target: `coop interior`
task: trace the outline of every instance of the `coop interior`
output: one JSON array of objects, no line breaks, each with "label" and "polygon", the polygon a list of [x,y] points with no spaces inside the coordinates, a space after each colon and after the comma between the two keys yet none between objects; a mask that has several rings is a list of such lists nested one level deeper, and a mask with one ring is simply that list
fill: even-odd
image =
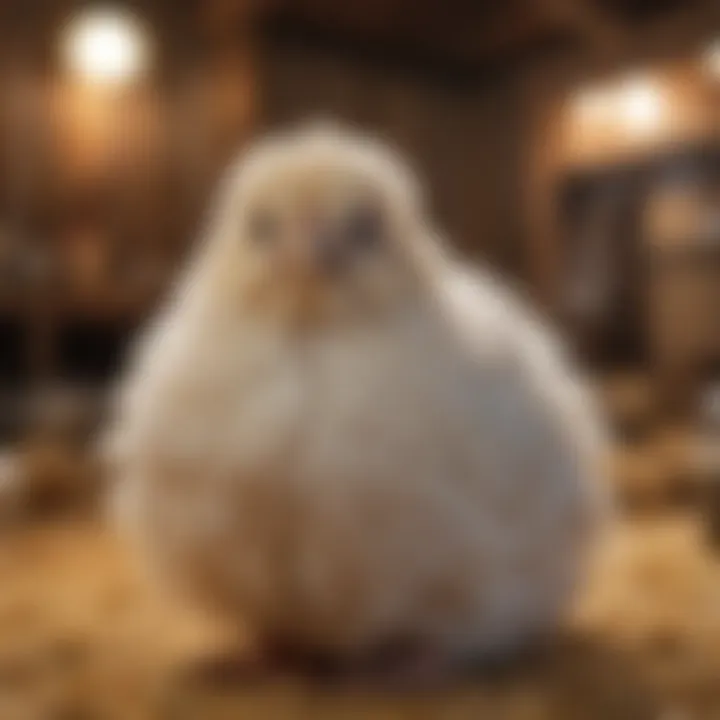
[{"label": "coop interior", "polygon": [[[114,0],[113,4],[58,0],[7,0],[0,4],[0,662],[0,718],[431,717],[688,719],[720,717],[720,127],[720,7],[716,0],[345,0]],[[405,693],[309,686],[289,677],[230,687],[189,678],[186,670],[207,640],[192,620],[159,599],[131,569],[127,548],[105,527],[102,509],[107,487],[94,450],[96,437],[136,333],[160,306],[204,226],[208,202],[228,161],[264,131],[317,118],[341,121],[388,139],[405,153],[426,182],[434,216],[462,257],[494,268],[556,326],[590,378],[612,430],[614,454],[606,480],[617,496],[617,523],[564,634],[530,656],[437,691]]]}]

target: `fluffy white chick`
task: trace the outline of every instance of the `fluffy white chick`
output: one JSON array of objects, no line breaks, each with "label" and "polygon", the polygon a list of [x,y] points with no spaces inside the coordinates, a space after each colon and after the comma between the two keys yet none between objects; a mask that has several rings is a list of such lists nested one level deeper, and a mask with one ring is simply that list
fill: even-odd
[{"label": "fluffy white chick", "polygon": [[554,341],[529,311],[486,273],[465,267],[452,257],[433,232],[414,179],[398,158],[379,143],[344,131],[305,129],[266,139],[231,168],[205,236],[174,297],[143,338],[123,390],[110,442],[117,462],[117,514],[157,570],[180,590],[233,622],[249,627],[258,641],[356,662],[395,647],[406,650],[388,654],[400,664],[432,656],[446,667],[464,658],[489,656],[518,646],[557,623],[583,568],[604,499],[598,481],[604,440],[594,412]]}]

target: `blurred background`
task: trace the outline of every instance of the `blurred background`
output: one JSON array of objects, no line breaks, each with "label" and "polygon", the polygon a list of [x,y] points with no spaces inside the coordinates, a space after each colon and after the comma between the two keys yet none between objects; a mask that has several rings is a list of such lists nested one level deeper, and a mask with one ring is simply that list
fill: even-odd
[{"label": "blurred background", "polygon": [[[610,483],[617,489],[623,513],[609,568],[589,600],[585,631],[600,637],[600,644],[559,650],[548,671],[506,680],[506,693],[467,701],[468,718],[487,702],[493,717],[585,717],[720,718],[720,578],[713,548],[720,543],[720,4],[715,0],[147,0],[92,3],[63,0],[4,0],[0,5],[0,478],[0,646],[0,718],[148,717],[105,702],[117,684],[60,682],[50,710],[31,710],[16,673],[26,659],[25,678],[35,690],[48,680],[41,669],[60,643],[61,666],[95,667],[100,646],[114,659],[108,678],[145,666],[97,630],[111,622],[102,594],[116,595],[139,636],[158,626],[103,533],[88,518],[102,482],[88,445],[133,334],[161,299],[199,228],[215,182],[231,156],[265,129],[326,116],[378,133],[405,151],[429,186],[435,216],[465,257],[489,263],[541,306],[589,369],[617,437]],[[54,715],[58,707],[83,708],[93,686],[103,709],[84,715]],[[529,692],[540,715],[519,714]],[[210,717],[207,704],[190,717]]]}]

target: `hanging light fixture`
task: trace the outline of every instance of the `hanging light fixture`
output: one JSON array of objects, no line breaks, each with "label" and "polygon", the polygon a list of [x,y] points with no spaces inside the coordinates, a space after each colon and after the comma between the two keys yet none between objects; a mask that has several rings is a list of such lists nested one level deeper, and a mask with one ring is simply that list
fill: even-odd
[{"label": "hanging light fixture", "polygon": [[149,45],[144,26],[136,16],[123,9],[111,7],[99,7],[86,10],[72,17],[66,25],[61,41],[61,50],[65,66],[76,77],[95,83],[110,84],[124,84],[135,80],[146,72],[149,61]]}]

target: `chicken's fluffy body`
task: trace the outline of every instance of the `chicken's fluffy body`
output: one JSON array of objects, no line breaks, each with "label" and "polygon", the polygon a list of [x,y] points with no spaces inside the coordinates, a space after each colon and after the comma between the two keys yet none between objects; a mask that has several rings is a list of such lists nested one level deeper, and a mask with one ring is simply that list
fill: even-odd
[{"label": "chicken's fluffy body", "polygon": [[[555,625],[582,571],[604,501],[598,478],[603,448],[602,432],[584,390],[574,378],[555,341],[525,307],[486,273],[467,269],[446,254],[428,230],[405,176],[383,149],[351,137],[301,133],[268,143],[233,170],[205,241],[175,297],[142,340],[121,398],[111,441],[117,469],[116,511],[155,569],[198,602],[266,638],[349,657],[395,641],[423,644],[455,657],[504,651]],[[247,247],[243,219],[257,196],[317,187],[320,199],[345,176],[365,179],[394,215],[384,226],[388,244],[401,238],[394,269],[372,276],[356,304],[338,294],[300,303],[300,283],[280,282],[259,255],[268,249]],[[295,194],[295,210],[309,201]]]}]

